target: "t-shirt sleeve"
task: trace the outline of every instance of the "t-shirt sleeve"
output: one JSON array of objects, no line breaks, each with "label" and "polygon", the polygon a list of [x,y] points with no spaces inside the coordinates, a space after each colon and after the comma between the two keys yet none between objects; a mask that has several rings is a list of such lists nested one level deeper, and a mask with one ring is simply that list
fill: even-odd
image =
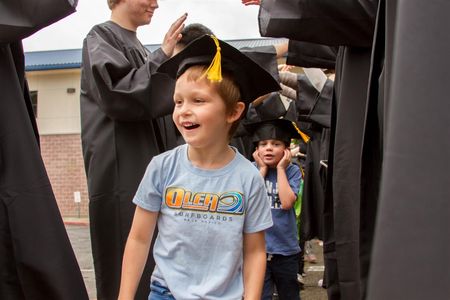
[{"label": "t-shirt sleeve", "polygon": [[270,203],[262,177],[257,173],[251,185],[249,196],[247,200],[246,217],[244,227],[244,233],[252,233],[264,230],[271,227],[273,224]]},{"label": "t-shirt sleeve", "polygon": [[300,169],[297,165],[293,164],[290,164],[286,171],[288,173],[286,174],[288,178],[289,184],[293,192],[297,195],[299,190],[301,178],[302,177]]},{"label": "t-shirt sleeve", "polygon": [[146,210],[153,211],[160,211],[161,207],[162,198],[161,169],[161,164],[156,156],[149,164],[143,177],[141,181],[137,191],[133,199],[133,203],[142,208]]}]

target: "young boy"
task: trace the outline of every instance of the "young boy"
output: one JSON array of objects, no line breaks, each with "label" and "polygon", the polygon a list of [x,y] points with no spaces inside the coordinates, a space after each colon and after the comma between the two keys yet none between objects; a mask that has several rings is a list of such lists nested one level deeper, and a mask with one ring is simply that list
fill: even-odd
[{"label": "young boy", "polygon": [[299,136],[292,122],[284,119],[276,119],[246,125],[247,129],[253,133],[253,141],[256,145],[256,151],[252,154],[255,160],[254,164],[258,167],[260,173],[265,182],[272,208],[272,217],[274,225],[266,231],[265,240],[266,238],[267,265],[262,300],[272,300],[273,286],[277,287],[279,300],[299,300],[299,285],[297,281],[298,263],[300,248],[298,242],[296,219],[294,207],[301,181],[301,172],[299,167],[291,163],[290,140]]},{"label": "young boy", "polygon": [[265,269],[265,251],[264,230],[272,226],[270,207],[264,187],[264,183],[253,165],[228,144],[246,105],[259,96],[278,89],[279,85],[264,69],[236,49],[212,36],[204,36],[191,43],[182,51],[160,66],[159,71],[177,79],[175,84],[173,120],[187,143],[155,157],[150,163],[133,201],[137,206],[123,261],[122,278],[119,299],[132,299],[146,259],[156,224],[158,225],[158,233],[154,247],[155,269],[152,275],[150,299],[236,299],[260,299]]}]

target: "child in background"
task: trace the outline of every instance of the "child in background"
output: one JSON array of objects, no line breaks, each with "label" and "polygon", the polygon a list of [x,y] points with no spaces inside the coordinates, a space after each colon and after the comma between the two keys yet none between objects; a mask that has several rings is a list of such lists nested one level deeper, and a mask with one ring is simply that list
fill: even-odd
[{"label": "child in background", "polygon": [[256,150],[253,155],[257,167],[264,181],[271,204],[272,217],[274,225],[266,231],[266,241],[267,263],[262,300],[271,300],[275,284],[279,300],[300,300],[300,287],[297,281],[298,263],[300,248],[298,242],[297,226],[294,206],[299,189],[302,175],[299,167],[291,162],[290,140],[299,136],[292,122],[284,119],[276,119],[247,125],[246,128],[253,133],[253,141],[256,145]]},{"label": "child in background", "polygon": [[182,51],[161,65],[158,71],[176,79],[173,120],[187,143],[155,157],[150,163],[133,201],[137,206],[125,251],[119,299],[132,299],[142,271],[157,222],[158,232],[154,248],[155,269],[152,275],[150,300],[163,299],[251,299],[260,300],[266,262],[264,230],[272,226],[269,204],[262,179],[253,165],[228,144],[246,105],[259,96],[280,88],[273,77],[253,61],[231,46],[211,36],[204,36],[191,43]]}]

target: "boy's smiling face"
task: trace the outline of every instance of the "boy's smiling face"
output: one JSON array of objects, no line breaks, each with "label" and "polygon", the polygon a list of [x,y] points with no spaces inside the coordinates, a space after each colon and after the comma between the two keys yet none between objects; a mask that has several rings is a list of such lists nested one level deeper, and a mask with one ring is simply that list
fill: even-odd
[{"label": "boy's smiling face", "polygon": [[179,77],[176,83],[174,95],[175,108],[173,114],[173,120],[184,139],[186,143],[196,148],[204,148],[219,144],[228,143],[228,134],[231,125],[235,119],[226,112],[226,107],[222,98],[218,93],[215,87],[205,79],[193,80],[188,78],[189,70]]}]

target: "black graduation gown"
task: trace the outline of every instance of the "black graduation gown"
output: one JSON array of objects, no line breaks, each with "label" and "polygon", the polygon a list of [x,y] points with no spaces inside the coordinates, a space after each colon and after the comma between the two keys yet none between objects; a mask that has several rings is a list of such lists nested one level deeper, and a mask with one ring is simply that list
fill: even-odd
[{"label": "black graduation gown", "polygon": [[25,74],[24,56],[21,39],[73,12],[75,5],[67,1],[57,0],[47,1],[2,1],[0,13],[0,80],[2,95],[0,102],[0,300],[35,299],[70,299],[77,300],[88,299],[83,279],[68,237],[40,154],[38,133],[29,95]]},{"label": "black graduation gown", "polygon": [[[300,236],[303,241],[319,238],[328,242],[331,238],[324,236],[324,228],[325,194],[328,178],[328,171],[321,161],[328,165],[331,113],[331,105],[333,94],[334,82],[328,79],[319,93],[305,74],[298,74],[296,87],[297,93],[296,105],[297,111],[297,118],[302,129],[308,133],[310,140],[305,147],[307,156],[304,162],[304,187],[300,223]],[[290,40],[287,64],[305,67],[317,67],[334,69],[338,47],[327,46],[305,42]]]},{"label": "black graduation gown", "polygon": [[383,164],[382,169],[378,211],[368,291],[368,300],[390,299],[448,299],[450,294],[450,236],[447,231],[450,225],[450,140],[448,132],[450,125],[450,104],[448,95],[450,39],[448,38],[450,1],[389,1],[381,0],[377,23],[371,82],[371,99],[374,103],[373,110],[378,109],[378,118],[373,121],[372,129],[366,136],[374,133],[382,137],[378,142],[377,149],[382,148]]},{"label": "black graduation gown", "polygon": [[290,39],[332,46],[340,46],[336,66],[336,76],[331,126],[330,156],[328,162],[328,184],[324,218],[325,222],[324,250],[326,270],[326,282],[329,299],[361,299],[364,294],[364,283],[369,275],[361,270],[368,270],[365,266],[360,266],[360,255],[364,256],[371,250],[363,244],[372,242],[360,239],[360,231],[366,227],[363,223],[368,222],[372,224],[376,213],[372,211],[362,214],[371,216],[368,220],[360,220],[360,210],[369,207],[360,203],[366,201],[360,197],[360,182],[361,160],[366,108],[367,90],[370,65],[371,49],[377,4],[377,0],[350,1],[278,0],[264,0],[261,5],[259,15],[260,31],[263,36],[286,37]]},{"label": "black graduation gown", "polygon": [[[122,28],[110,21],[93,27],[84,40],[82,56],[81,97],[81,129],[82,146],[88,183],[91,237],[97,288],[98,299],[116,299],[120,283],[121,267],[124,248],[131,225],[135,208],[132,200],[148,164],[152,157],[176,146],[176,130],[170,115],[173,108],[173,97],[174,81],[163,74],[153,74],[159,64],[167,58],[161,49],[150,54],[138,40],[135,33]],[[150,276],[154,266],[154,262],[150,251],[149,258],[135,299],[148,299]]]},{"label": "black graduation gown", "polygon": [[340,47],[334,46],[329,46],[294,40],[289,40],[288,47],[288,52],[286,64],[300,66],[308,68],[311,67],[316,68],[320,68],[335,69],[336,65],[336,58]]},{"label": "black graduation gown", "polygon": [[324,207],[325,203],[326,169],[320,162],[322,160],[328,161],[329,131],[331,115],[331,105],[334,82],[328,79],[320,92],[314,87],[306,75],[300,73],[297,77],[297,97],[296,102],[297,114],[297,118],[308,132],[310,139],[306,146],[306,151],[304,189],[302,203],[302,212],[300,220],[301,236],[303,240],[310,240],[314,238],[323,239],[324,222],[323,217]]}]

